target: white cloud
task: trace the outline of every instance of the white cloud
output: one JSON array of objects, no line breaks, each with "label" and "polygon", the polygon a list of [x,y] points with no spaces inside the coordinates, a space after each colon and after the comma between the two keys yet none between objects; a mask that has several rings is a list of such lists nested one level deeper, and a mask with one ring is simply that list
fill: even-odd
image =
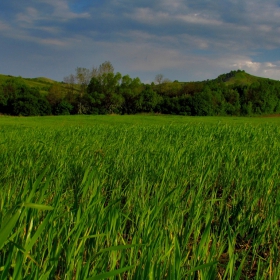
[{"label": "white cloud", "polygon": [[[41,0],[38,4],[33,7],[32,6],[28,7],[23,11],[19,12],[16,16],[16,20],[20,25],[21,27],[25,28],[32,27],[36,28],[39,22],[45,22],[49,21],[50,23],[68,21],[73,19],[82,18],[86,18],[90,17],[90,13],[75,13],[70,10],[68,3],[64,0]],[[51,7],[52,12],[50,13],[46,12],[44,9],[40,8],[42,3],[44,3]]]},{"label": "white cloud", "polygon": [[257,62],[253,61],[248,57],[246,58],[238,58],[236,59],[237,63],[235,63],[231,64],[234,69],[242,69],[252,74],[257,76],[266,77],[278,80],[280,79],[280,61],[273,62]]},{"label": "white cloud", "polygon": [[178,14],[177,19],[181,20],[188,23],[203,25],[215,25],[219,26],[223,24],[222,22],[217,20],[208,18],[203,15],[199,14],[195,14],[179,15]]},{"label": "white cloud", "polygon": [[53,11],[52,16],[53,17],[63,20],[69,20],[79,18],[86,18],[90,16],[89,13],[76,13],[70,10],[68,2],[65,0],[41,0],[41,2],[45,3],[52,6],[53,7]]},{"label": "white cloud", "polygon": [[157,24],[157,25],[166,20],[170,19],[170,17],[168,13],[164,12],[161,11],[157,12],[154,11],[149,8],[136,8],[133,13],[126,13],[125,16],[133,20],[135,20],[145,24]]},{"label": "white cloud", "polygon": [[241,61],[237,63],[232,64],[233,67],[237,67],[238,69],[242,69],[246,68],[252,70],[253,72],[257,72],[260,69],[261,63],[251,61],[247,60],[248,61]]},{"label": "white cloud", "polygon": [[38,43],[49,45],[62,47],[67,45],[68,44],[64,41],[56,39],[42,39],[38,41],[40,42]]},{"label": "white cloud", "polygon": [[62,30],[61,28],[57,27],[44,26],[40,26],[39,28],[38,26],[38,30],[39,30],[52,34],[56,35],[54,34],[59,34]]},{"label": "white cloud", "polygon": [[181,0],[163,0],[161,3],[161,4],[165,10],[170,12],[171,13],[175,13],[179,11],[181,13],[182,11],[187,9],[187,7],[185,1]]},{"label": "white cloud", "polygon": [[16,16],[16,20],[19,22],[25,23],[32,24],[34,20],[38,20],[39,18],[39,13],[36,9],[32,7],[27,7],[29,8],[26,8],[25,12],[18,13]]}]

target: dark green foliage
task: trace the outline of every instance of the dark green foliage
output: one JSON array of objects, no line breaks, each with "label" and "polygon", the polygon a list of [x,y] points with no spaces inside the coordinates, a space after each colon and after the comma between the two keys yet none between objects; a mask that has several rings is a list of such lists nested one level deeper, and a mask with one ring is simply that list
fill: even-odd
[{"label": "dark green foliage", "polygon": [[29,94],[29,95],[20,96],[14,99],[11,104],[11,111],[13,115],[32,116],[40,115],[39,114],[37,106],[37,98]]},{"label": "dark green foliage", "polygon": [[87,91],[89,94],[97,92],[96,93],[100,92],[99,93],[103,92],[102,91],[102,88],[101,83],[97,77],[93,77],[90,82],[87,88]]},{"label": "dark green foliage", "polygon": [[[9,99],[16,99],[16,98],[25,94],[31,93],[31,91],[20,79],[10,78],[2,85],[2,91],[4,96]],[[32,92],[34,95],[34,90]]]},{"label": "dark green foliage", "polygon": [[137,108],[139,112],[154,112],[154,110],[159,102],[160,102],[160,96],[154,91],[150,85],[146,85],[142,92],[141,91],[140,97],[137,103]]},{"label": "dark green foliage", "polygon": [[29,116],[50,115],[51,113],[51,108],[49,104],[46,99],[41,98],[37,98],[36,96],[30,94],[26,94],[18,97],[11,101],[10,108],[12,116],[13,115]]},{"label": "dark green foliage", "polygon": [[44,97],[40,95],[39,90],[35,88],[31,88],[27,87],[24,83],[22,83],[20,79],[8,79],[2,86],[0,92],[0,112],[13,115],[31,116],[42,115],[47,115],[51,114],[51,107],[48,101]]},{"label": "dark green foliage", "polygon": [[189,95],[193,96],[194,94],[202,91],[204,87],[204,84],[199,82],[188,82],[190,83],[186,83],[182,86],[181,93],[183,95]]},{"label": "dark green foliage", "polygon": [[47,115],[51,115],[52,112],[51,107],[49,103],[46,99],[42,97],[37,99],[37,103],[39,114],[39,115],[43,116]]},{"label": "dark green foliage", "polygon": [[71,111],[72,111],[73,107],[71,104],[64,100],[63,100],[55,106],[54,113],[57,115],[70,115]]},{"label": "dark green foliage", "polygon": [[192,98],[192,115],[205,116],[209,116],[214,115],[214,111],[212,99],[212,94],[210,90],[208,88],[203,91],[195,94]]},{"label": "dark green foliage", "polygon": [[157,105],[157,111],[162,113],[165,114],[178,114],[179,112],[178,108],[179,108],[178,98],[177,97],[171,98],[166,97],[164,98],[163,98],[161,103]]},{"label": "dark green foliage", "polygon": [[191,98],[187,96],[180,96],[182,97],[164,98],[163,97],[162,101],[157,107],[156,111],[166,114],[179,115],[191,115]]},{"label": "dark green foliage", "polygon": [[93,98],[92,103],[93,107],[99,111],[105,111],[109,113],[119,113],[124,99],[122,95],[118,91],[119,86],[119,82],[122,76],[120,73],[105,72],[97,76],[92,78],[89,84],[87,89],[87,93]]},{"label": "dark green foliage", "polygon": [[230,80],[230,79],[235,77],[237,73],[245,73],[245,71],[243,70],[235,70],[228,73],[224,74],[223,74],[217,77],[219,78],[215,79],[220,82],[226,82]]},{"label": "dark green foliage", "polygon": [[123,102],[121,110],[122,114],[133,114],[138,112],[138,106],[140,101],[142,88],[141,82],[139,78],[132,79],[129,75],[126,75],[122,77],[122,81],[119,88],[119,93],[123,98]]},{"label": "dark green foliage", "polygon": [[228,89],[224,91],[224,96],[225,100],[224,109],[226,115],[239,115],[241,106],[240,105],[240,98],[239,93],[237,89],[233,89],[229,88]]},{"label": "dark green foliage", "polygon": [[7,105],[8,100],[8,96],[5,94],[4,93],[3,89],[4,88],[0,87],[0,114],[1,112],[4,113]]},{"label": "dark green foliage", "polygon": [[273,80],[252,76],[240,70],[221,75],[217,79],[198,82],[191,82],[183,83],[176,81],[172,82],[167,80],[157,84],[142,84],[139,78],[132,78],[128,75],[123,76],[119,73],[115,73],[111,64],[106,62],[93,72],[90,80],[85,75],[80,76],[89,80],[77,85],[72,78],[70,85],[71,90],[56,83],[50,84],[45,98],[39,89],[28,87],[22,78],[9,78],[0,87],[0,113],[5,114],[29,116],[27,115],[72,114],[134,114],[144,112],[153,112],[167,114],[203,116],[219,116],[223,115],[240,116],[247,116],[280,113],[280,82]]}]

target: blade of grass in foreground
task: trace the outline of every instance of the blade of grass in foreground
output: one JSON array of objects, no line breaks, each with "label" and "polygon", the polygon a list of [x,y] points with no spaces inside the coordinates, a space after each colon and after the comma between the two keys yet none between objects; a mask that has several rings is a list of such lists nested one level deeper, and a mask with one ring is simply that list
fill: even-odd
[{"label": "blade of grass in foreground", "polygon": [[13,217],[6,222],[8,223],[6,223],[1,227],[0,232],[0,248],[1,250],[4,244],[7,240],[8,237],[12,231],[18,220],[21,214],[21,210],[22,210],[21,208],[16,211],[16,213],[12,216]]},{"label": "blade of grass in foreground", "polygon": [[102,252],[111,251],[122,250],[135,247],[139,246],[143,246],[146,244],[126,244],[128,245],[123,245],[113,246],[108,248],[102,249],[99,251]]},{"label": "blade of grass in foreground", "polygon": [[116,270],[108,272],[95,276],[88,278],[86,279],[89,280],[94,280],[107,279],[107,278],[115,276],[119,274],[127,271],[135,267],[136,266],[130,266],[126,267]]},{"label": "blade of grass in foreground", "polygon": [[51,213],[49,213],[44,220],[40,225],[33,236],[28,244],[26,244],[25,248],[26,252],[29,252],[35,243],[36,241],[39,237],[44,229],[47,225],[50,217],[51,215]]},{"label": "blade of grass in foreground", "polygon": [[55,209],[51,206],[44,205],[32,203],[25,203],[22,205],[28,208],[31,208],[41,210],[47,210],[49,211]]},{"label": "blade of grass in foreground", "polygon": [[201,270],[205,268],[210,267],[217,264],[218,262],[219,261],[216,261],[209,263],[198,266],[190,270],[185,274],[188,275],[196,271]]}]

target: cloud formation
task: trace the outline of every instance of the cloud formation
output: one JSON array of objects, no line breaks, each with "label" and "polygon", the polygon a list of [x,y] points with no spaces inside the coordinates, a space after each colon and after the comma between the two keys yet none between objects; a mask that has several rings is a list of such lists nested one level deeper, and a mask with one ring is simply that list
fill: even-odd
[{"label": "cloud formation", "polygon": [[78,66],[91,68],[107,60],[112,62],[116,70],[134,77],[139,76],[142,81],[152,81],[156,74],[161,73],[172,80],[176,79],[183,81],[211,79],[220,74],[236,69],[243,69],[252,74],[276,79],[280,78],[280,27],[279,23],[280,11],[279,1],[242,0],[157,0],[153,1],[141,0],[136,2],[125,0],[98,0],[94,1],[60,0],[26,0],[19,5],[17,0],[0,2],[0,32],[1,40],[0,51],[3,58],[0,67],[0,73],[25,76],[46,76],[60,81]]}]

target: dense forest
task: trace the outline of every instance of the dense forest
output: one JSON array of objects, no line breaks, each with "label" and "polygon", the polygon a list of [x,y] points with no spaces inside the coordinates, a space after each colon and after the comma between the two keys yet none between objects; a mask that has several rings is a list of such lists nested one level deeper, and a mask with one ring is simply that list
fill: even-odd
[{"label": "dense forest", "polygon": [[74,74],[65,77],[63,82],[46,82],[43,87],[31,85],[25,79],[18,77],[10,77],[0,82],[0,113],[9,115],[24,116],[51,115],[84,114],[133,114],[147,112],[196,116],[215,116],[222,115],[247,116],[280,113],[280,81],[252,76],[241,70],[234,71],[221,75],[217,79],[198,82],[181,82],[164,79],[162,74],[157,75],[154,82],[150,84],[141,83],[140,78],[132,78],[128,75],[123,75],[115,72],[111,62],[104,62],[97,68],[91,70],[84,68],[77,68]]}]

